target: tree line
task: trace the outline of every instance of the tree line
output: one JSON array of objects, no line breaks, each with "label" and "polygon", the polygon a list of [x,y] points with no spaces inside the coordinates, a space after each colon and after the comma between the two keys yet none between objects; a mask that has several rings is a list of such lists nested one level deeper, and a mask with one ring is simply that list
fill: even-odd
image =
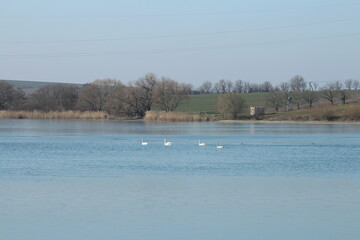
[{"label": "tree line", "polygon": [[221,79],[213,84],[211,81],[206,81],[201,84],[198,88],[198,89],[193,92],[196,94],[211,94],[217,93],[215,94],[236,93],[251,93],[266,92],[270,92],[274,90],[275,89],[270,81],[266,81],[260,84],[255,83],[251,83],[247,81],[244,81],[240,79],[235,81]]},{"label": "tree line", "polygon": [[312,108],[315,103],[322,101],[327,101],[333,105],[338,102],[345,104],[356,94],[358,95],[359,81],[350,79],[345,81],[344,83],[337,81],[327,83],[326,85],[320,88],[318,84],[314,82],[306,82],[304,78],[300,75],[296,75],[287,82],[282,83],[271,92],[268,93],[266,100],[266,106],[271,107],[277,111],[281,108],[286,108],[284,109],[290,110],[293,108],[299,109],[303,106],[307,106],[308,108]]},{"label": "tree line", "polygon": [[328,100],[332,105],[336,102],[339,101],[344,104],[352,97],[352,90],[358,90],[360,87],[360,82],[355,79],[349,79],[343,82],[337,81],[331,82],[320,88],[316,82],[308,82],[300,75],[296,75],[288,81],[275,85],[268,81],[259,84],[241,80],[241,79],[234,81],[221,79],[213,84],[212,82],[208,81],[203,82],[195,92],[197,94],[222,94],[239,93],[237,94],[246,93],[267,93],[266,102],[266,106],[274,109],[278,111],[282,108],[290,109],[294,107],[298,109],[305,105],[312,109],[313,104],[321,100]]},{"label": "tree line", "polygon": [[[280,91],[285,92],[296,91],[300,91],[307,87],[307,84],[311,83],[306,82],[302,76],[296,75],[288,81],[275,85],[268,81],[264,81],[263,83],[253,83],[239,79],[234,81],[221,79],[214,83],[210,81],[206,81],[201,84],[197,89],[193,91],[193,94],[213,94],[236,93],[256,93],[269,92]],[[328,84],[332,85],[337,84],[341,89],[348,90],[356,90],[360,89],[360,84],[359,80],[355,79],[349,79],[341,83],[340,81],[336,81]],[[312,87],[316,90],[320,90],[318,84],[312,83]],[[324,88],[329,87],[325,86]]]},{"label": "tree line", "polygon": [[150,110],[155,103],[158,108],[164,111],[174,111],[179,104],[191,93],[191,85],[180,83],[168,77],[161,77],[159,80],[153,73],[149,73],[135,81],[125,84],[119,80],[113,79],[101,79],[85,84],[81,88],[74,85],[66,84],[48,85],[38,89],[33,93],[26,95],[24,91],[20,88],[14,89],[12,85],[4,81],[0,81],[0,110],[37,110],[46,112],[53,111],[66,111],[70,110],[89,111],[104,111],[116,116],[137,117],[144,117],[145,113]]},{"label": "tree line", "polygon": [[12,85],[4,81],[0,81],[0,110],[38,110],[43,112],[76,110],[81,111],[103,111],[115,116],[134,117],[144,118],[146,112],[155,107],[163,111],[173,111],[191,94],[219,94],[216,107],[221,116],[230,112],[234,119],[239,115],[245,101],[240,95],[244,93],[267,93],[266,106],[275,110],[295,108],[299,109],[305,105],[311,108],[313,104],[322,100],[328,101],[332,104],[339,102],[344,104],[351,98],[354,91],[359,89],[359,80],[350,79],[343,82],[337,81],[329,83],[321,88],[314,82],[308,82],[300,75],[293,76],[289,81],[274,85],[268,81],[259,84],[255,84],[241,80],[232,81],[221,79],[214,84],[207,80],[197,89],[193,90],[192,85],[178,82],[168,77],[157,78],[155,74],[149,73],[144,76],[127,84],[115,79],[101,79],[85,84],[81,87],[69,84],[46,85],[27,95],[21,88],[14,89]]}]

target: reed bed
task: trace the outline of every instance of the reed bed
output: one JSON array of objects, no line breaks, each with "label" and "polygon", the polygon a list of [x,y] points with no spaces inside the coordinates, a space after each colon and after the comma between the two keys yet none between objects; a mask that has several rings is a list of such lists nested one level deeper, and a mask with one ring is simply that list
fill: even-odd
[{"label": "reed bed", "polygon": [[107,119],[112,118],[105,112],[93,112],[87,111],[83,112],[79,111],[53,111],[47,112],[35,111],[13,111],[1,110],[0,113],[0,119],[6,119],[4,118],[11,119],[85,119],[83,120],[89,119],[87,120],[94,119]]},{"label": "reed bed", "polygon": [[151,121],[168,121],[177,122],[175,121],[182,122],[198,122],[209,121],[211,120],[209,116],[196,113],[175,112],[154,111],[147,111],[144,120]]}]

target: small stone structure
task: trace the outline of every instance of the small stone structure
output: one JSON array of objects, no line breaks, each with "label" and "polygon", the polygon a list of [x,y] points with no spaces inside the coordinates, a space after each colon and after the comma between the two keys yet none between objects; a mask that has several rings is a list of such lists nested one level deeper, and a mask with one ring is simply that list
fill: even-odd
[{"label": "small stone structure", "polygon": [[250,115],[253,116],[263,116],[265,113],[265,107],[263,106],[250,106]]}]

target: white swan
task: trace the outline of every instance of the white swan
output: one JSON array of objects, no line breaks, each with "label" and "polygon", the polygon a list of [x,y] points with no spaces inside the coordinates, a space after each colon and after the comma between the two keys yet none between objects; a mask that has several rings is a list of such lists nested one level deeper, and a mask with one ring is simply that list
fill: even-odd
[{"label": "white swan", "polygon": [[198,145],[201,146],[205,146],[205,143],[201,143],[200,139]]},{"label": "white swan", "polygon": [[164,140],[164,145],[167,146],[171,146],[172,144],[172,142],[167,142],[165,138]]},{"label": "white swan", "polygon": [[144,147],[144,145],[148,145],[148,142],[144,142],[142,138],[141,140],[141,143]]},{"label": "white swan", "polygon": [[221,145],[220,144],[219,146],[217,142],[216,148],[221,149],[225,147]]}]

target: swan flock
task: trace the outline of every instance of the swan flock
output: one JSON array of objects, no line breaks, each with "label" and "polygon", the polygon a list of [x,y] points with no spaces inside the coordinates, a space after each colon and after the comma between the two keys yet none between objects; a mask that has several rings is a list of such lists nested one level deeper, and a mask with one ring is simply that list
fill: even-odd
[{"label": "swan flock", "polygon": [[[168,142],[165,138],[163,142],[164,146],[172,146],[173,144],[173,143],[169,141]],[[148,144],[148,142],[145,142],[144,139],[141,139],[141,145],[143,146],[147,146]],[[198,140],[198,145],[204,147],[202,146],[206,146],[207,145],[203,142],[200,141],[202,140]],[[221,145],[220,145],[217,142],[216,147],[216,148],[221,149],[225,147]]]}]

